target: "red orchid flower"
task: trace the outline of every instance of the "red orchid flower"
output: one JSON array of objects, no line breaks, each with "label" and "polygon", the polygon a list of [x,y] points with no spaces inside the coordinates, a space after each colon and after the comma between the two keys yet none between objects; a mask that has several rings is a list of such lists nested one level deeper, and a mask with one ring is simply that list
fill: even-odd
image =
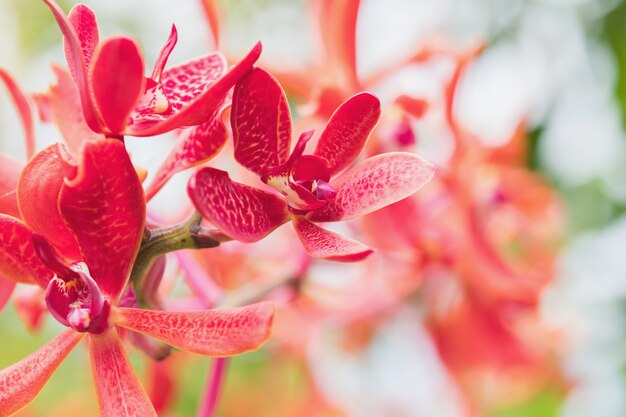
[{"label": "red orchid flower", "polygon": [[[24,214],[24,222],[0,213],[0,274],[17,281],[35,283],[46,290],[45,300],[50,313],[69,329],[26,358],[0,372],[0,416],[12,415],[30,402],[39,392],[68,353],[85,337],[89,340],[92,368],[103,416],[157,416],[129,362],[121,343],[117,328],[121,327],[154,337],[177,348],[206,355],[227,356],[258,348],[268,337],[274,310],[270,304],[262,303],[240,308],[190,312],[174,312],[143,310],[119,306],[120,296],[126,286],[144,231],[146,209],[143,190],[123,144],[115,139],[85,142],[79,165],[74,165],[58,144],[46,148],[27,165],[18,183],[18,204]],[[37,213],[32,206],[39,206],[43,213]],[[65,258],[77,260],[70,265]],[[38,185],[39,180],[43,181],[44,187]]]},{"label": "red orchid flower", "polygon": [[317,226],[314,222],[348,220],[376,210],[411,195],[431,179],[434,174],[433,166],[418,156],[407,153],[387,153],[370,158],[350,169],[345,170],[359,155],[380,114],[380,104],[377,98],[368,93],[357,94],[341,105],[334,113],[320,137],[313,155],[303,155],[306,144],[313,132],[303,132],[290,157],[291,121],[287,99],[279,83],[263,69],[255,68],[235,87],[231,116],[235,148],[235,157],[243,166],[259,175],[263,181],[281,193],[282,199],[275,194],[231,181],[226,172],[207,167],[197,171],[189,182],[188,192],[197,209],[232,238],[245,242],[257,242],[290,218],[308,254],[314,257],[345,261],[357,261],[373,251],[362,243],[341,236]]},{"label": "red orchid flower", "polygon": [[100,43],[98,27],[94,12],[83,4],[76,5],[67,17],[53,0],[43,0],[51,9],[64,37],[66,56],[69,68],[78,89],[86,122],[93,131],[110,136],[151,136],[167,132],[180,127],[200,125],[208,120],[221,105],[227,93],[250,69],[261,53],[261,43],[257,43],[242,61],[227,71],[225,58],[219,53],[215,52],[165,70],[167,60],[177,41],[177,32],[173,25],[170,36],[160,53],[150,77],[144,77],[144,60],[138,44],[132,39],[123,36],[110,38]]}]

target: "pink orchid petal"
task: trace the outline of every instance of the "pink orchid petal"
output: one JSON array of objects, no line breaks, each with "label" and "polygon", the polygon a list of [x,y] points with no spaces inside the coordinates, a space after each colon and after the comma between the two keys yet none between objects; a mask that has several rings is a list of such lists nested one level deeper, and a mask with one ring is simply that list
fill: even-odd
[{"label": "pink orchid petal", "polygon": [[314,154],[325,160],[332,175],[341,171],[351,164],[361,152],[371,132],[375,126],[380,116],[380,101],[374,96],[368,93],[361,93],[352,97],[345,102],[335,111],[321,135]]},{"label": "pink orchid petal", "polygon": [[221,108],[217,108],[213,115],[203,124],[182,131],[177,140],[176,144],[164,162],[158,170],[154,179],[146,191],[146,199],[150,200],[175,173],[179,172],[206,162],[216,156],[226,143],[227,136],[227,132],[221,117],[224,108],[222,105]]},{"label": "pink orchid petal", "polygon": [[117,37],[108,40],[102,45],[94,59],[91,71],[94,97],[101,114],[104,124],[111,134],[122,134],[128,122],[129,116],[143,93],[145,84],[143,59],[139,47],[134,40],[126,37]]},{"label": "pink orchid petal", "polygon": [[82,110],[79,93],[70,74],[64,69],[53,64],[53,71],[56,77],[56,84],[50,87],[47,95],[55,123],[70,151],[75,155],[79,153],[82,143],[87,140],[95,140],[103,137],[97,133],[90,129],[85,120]]},{"label": "pink orchid petal", "polygon": [[29,404],[38,394],[62,362],[85,335],[70,329],[60,334],[35,352],[11,366],[0,371],[0,416],[10,416]]},{"label": "pink orchid petal", "polygon": [[12,293],[16,283],[14,281],[6,279],[0,276],[0,310],[1,312],[8,301]]},{"label": "pink orchid petal", "polygon": [[178,33],[175,25],[172,25],[169,37],[160,52],[155,63],[152,74],[151,75],[151,79],[156,82],[160,81],[162,74],[168,59],[176,44],[178,40]]},{"label": "pink orchid petal", "polygon": [[102,417],[158,417],[145,391],[131,365],[115,328],[111,328],[102,334],[90,334],[90,350],[93,375]]},{"label": "pink orchid petal", "polygon": [[309,255],[315,258],[320,258],[330,260],[348,262],[360,261],[373,253],[373,250],[367,246],[357,241],[344,237],[320,227],[301,216],[295,216],[292,221],[295,229],[302,242],[305,249]]},{"label": "pink orchid petal", "polygon": [[[171,106],[171,114],[163,115],[154,119],[149,119],[144,123],[133,123],[126,134],[137,136],[152,136],[163,133],[179,127],[194,126],[205,122],[220,104],[231,88],[248,73],[260,55],[262,48],[258,42],[243,59],[229,70],[226,74],[222,75],[224,59],[220,54],[216,53],[167,70],[162,75],[163,90]],[[199,74],[195,74],[199,67],[204,70]],[[134,113],[131,117],[135,120],[138,114]]]},{"label": "pink orchid petal", "polygon": [[415,154],[398,152],[377,155],[362,162],[331,183],[337,192],[336,196],[325,206],[315,211],[310,212],[306,217],[313,221],[333,221],[346,220],[367,214],[405,198],[417,191],[434,177],[434,166]]},{"label": "pink orchid petal", "polygon": [[333,76],[339,77],[339,85],[346,83],[349,88],[354,89],[358,88],[358,82],[356,64],[356,29],[357,17],[360,4],[360,0],[322,0],[320,14],[320,30],[325,52],[330,66],[337,71]]},{"label": "pink orchid petal", "polygon": [[237,240],[244,242],[254,242],[260,240],[286,221],[288,217],[287,206],[285,202],[275,195],[258,189],[234,182],[230,179],[227,172],[208,167],[205,167],[194,174],[188,185],[188,192],[194,204],[203,216],[221,228],[224,233]]},{"label": "pink orchid petal", "polygon": [[32,240],[33,232],[19,220],[7,215],[0,214],[0,275],[5,278],[13,281],[31,284],[35,283],[45,289],[50,279],[53,275],[53,272],[45,266],[35,252]]},{"label": "pink orchid petal", "polygon": [[201,0],[201,3],[211,34],[213,45],[215,49],[219,49],[220,31],[220,24],[219,13],[216,0]]},{"label": "pink orchid petal", "polygon": [[182,350],[205,355],[216,356],[228,356],[242,353],[256,349],[269,338],[273,319],[274,309],[271,303],[265,302],[243,307],[184,312],[172,312],[124,308],[115,309],[114,321],[116,325],[151,336]]},{"label": "pink orchid petal", "polygon": [[35,154],[35,146],[34,123],[30,101],[21,89],[17,83],[6,70],[0,67],[0,78],[6,86],[11,96],[19,115],[24,130],[25,136],[26,152],[28,160]]},{"label": "pink orchid petal", "polygon": [[80,94],[82,108],[87,124],[93,131],[100,132],[103,130],[103,124],[94,101],[93,95],[90,84],[86,61],[81,42],[71,23],[63,11],[54,0],[43,0],[52,12],[58,25],[64,35],[65,53],[69,68]]},{"label": "pink orchid petal", "polygon": [[59,194],[64,182],[65,178],[74,176],[77,168],[70,163],[69,156],[61,144],[54,144],[42,150],[26,165],[19,179],[17,191],[17,199],[21,214],[26,224],[35,231],[48,237],[51,242],[67,257],[73,260],[81,260],[80,252],[74,235],[60,216],[58,205]]},{"label": "pink orchid petal", "polygon": [[[84,60],[86,68],[89,68],[94,53],[99,43],[99,31],[95,13],[90,8],[83,4],[76,4],[70,11],[68,15],[68,19],[76,34],[83,53]],[[70,55],[72,53],[67,50],[70,44],[66,43],[66,55]]]},{"label": "pink orchid petal", "polygon": [[235,150],[235,159],[246,168],[262,176],[272,174],[272,168],[282,165],[287,161],[289,156],[291,135],[291,119],[289,107],[285,94],[277,80],[267,72],[259,68],[255,68],[235,87],[231,115],[231,121]]},{"label": "pink orchid petal", "polygon": [[14,159],[7,155],[0,153],[0,213],[7,214],[17,218],[22,218],[18,208],[16,192],[17,185],[20,174],[24,167],[24,163]]},{"label": "pink orchid petal", "polygon": [[146,212],[144,195],[139,179],[122,142],[112,139],[85,143],[82,158],[76,176],[65,182],[59,197],[59,207],[61,216],[76,236],[84,260],[103,293],[114,301],[118,298],[126,284],[143,235]]}]

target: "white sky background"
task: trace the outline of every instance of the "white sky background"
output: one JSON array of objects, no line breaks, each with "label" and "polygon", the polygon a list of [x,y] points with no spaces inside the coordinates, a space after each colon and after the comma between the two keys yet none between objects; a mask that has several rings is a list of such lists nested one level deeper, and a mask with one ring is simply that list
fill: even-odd
[{"label": "white sky background", "polygon": [[[615,76],[609,52],[587,36],[587,28],[616,2],[608,0],[455,0],[363,0],[358,37],[359,70],[363,75],[434,37],[448,37],[461,46],[501,32],[502,40],[480,58],[465,78],[457,111],[462,121],[487,142],[496,143],[506,137],[522,115],[536,123],[546,122],[546,131],[541,140],[541,158],[550,173],[563,185],[576,185],[599,179],[611,197],[626,200],[626,144],[612,90]],[[623,376],[624,311],[620,308],[626,295],[626,270],[622,255],[626,242],[626,222],[622,220],[595,234],[585,235],[570,244],[562,257],[560,278],[546,299],[546,315],[551,323],[572,330],[566,358],[568,372],[581,381],[563,411],[563,416],[617,417],[626,415]],[[172,22],[177,24],[180,39],[169,63],[179,62],[213,49],[197,0],[110,0],[106,1],[84,1],[97,11],[103,36],[130,32],[142,42],[149,69],[166,37]],[[238,9],[257,4],[252,0],[242,0],[229,7],[230,17],[224,36],[227,52],[239,56],[259,38],[264,42],[263,59],[294,67],[314,61],[315,40],[311,16],[307,16],[303,1],[265,0],[263,9],[238,13]],[[354,402],[354,394],[347,388],[367,371],[387,392],[405,399],[392,398],[395,403],[415,401],[414,392],[389,388],[390,384],[410,381],[420,374],[429,373],[423,380],[423,398],[433,398],[446,382],[434,356],[426,356],[412,368],[404,362],[389,366],[406,366],[401,376],[375,367],[368,371],[354,362],[331,368],[342,375],[336,382],[336,400],[352,410],[355,417],[363,415]],[[0,1],[0,65],[9,69],[26,89],[42,92],[51,80],[50,61],[63,62],[60,32],[49,35],[58,37],[57,47],[43,52],[34,61],[26,62],[17,47],[18,21],[12,13],[11,2]],[[0,149],[16,157],[24,158],[21,128],[4,90],[0,88]],[[402,314],[392,320],[370,352],[372,364],[374,358],[403,357],[402,347],[397,345],[396,334],[404,332]],[[168,138],[128,140],[139,163],[154,169],[171,144]],[[438,74],[425,70],[417,77],[399,75],[390,88],[429,94]],[[435,120],[432,126],[420,127],[426,152],[443,152],[442,137]],[[37,127],[39,146],[58,140],[53,127]],[[324,378],[326,366],[337,358],[328,352],[320,361],[320,378]],[[407,415],[449,416],[455,413],[423,409],[420,413]],[[430,350],[420,329],[415,329],[414,342]],[[37,0],[22,0],[31,7],[46,7]],[[178,188],[184,187],[184,176],[175,180]],[[167,195],[161,203],[177,200]],[[378,93],[385,98],[384,85]],[[429,386],[427,381],[440,381]]]}]

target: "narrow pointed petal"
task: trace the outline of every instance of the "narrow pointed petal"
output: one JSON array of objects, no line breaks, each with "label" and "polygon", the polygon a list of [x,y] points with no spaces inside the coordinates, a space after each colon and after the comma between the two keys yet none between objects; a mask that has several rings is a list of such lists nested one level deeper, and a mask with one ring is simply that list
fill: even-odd
[{"label": "narrow pointed petal", "polygon": [[131,365],[115,328],[111,328],[102,334],[90,334],[90,349],[92,369],[102,417],[158,417],[145,391]]},{"label": "narrow pointed petal", "polygon": [[129,116],[139,99],[143,95],[145,82],[143,57],[138,46],[134,40],[126,37],[116,37],[108,40],[102,45],[94,59],[92,70],[92,80],[94,97],[101,114],[104,123],[108,131],[113,134],[122,134],[129,120]]},{"label": "narrow pointed petal", "polygon": [[76,176],[67,181],[62,188],[59,199],[59,207],[61,216],[76,236],[84,260],[103,293],[113,301],[117,300],[127,281],[143,235],[146,211],[143,191],[139,179],[122,142],[111,139],[86,143]]},{"label": "narrow pointed petal", "polygon": [[35,154],[35,146],[34,123],[32,112],[31,102],[20,88],[17,83],[7,71],[0,67],[0,78],[6,86],[18,112],[25,134],[26,152],[27,158],[29,159]]},{"label": "narrow pointed petal", "polygon": [[172,25],[169,37],[160,52],[155,63],[151,77],[153,81],[158,82],[161,78],[162,73],[165,68],[167,61],[176,44],[178,40],[178,33],[175,25]]},{"label": "narrow pointed petal", "polygon": [[350,262],[359,261],[365,258],[374,252],[371,248],[357,241],[344,237],[320,227],[301,216],[296,216],[292,221],[296,231],[303,244],[304,248],[311,257],[337,261]]},{"label": "narrow pointed petal", "polygon": [[[135,136],[153,136],[181,127],[195,126],[205,122],[220,104],[232,87],[248,73],[260,55],[262,48],[259,42],[252,49],[240,62],[232,67],[224,74],[217,72],[218,67],[223,69],[226,60],[218,53],[166,70],[162,76],[163,89],[171,106],[171,114],[157,115],[142,122],[136,113],[132,114],[133,122],[126,133]],[[203,70],[200,77],[195,72],[195,66],[201,66]],[[209,68],[209,72],[204,71],[207,64],[209,60],[213,66]],[[140,122],[135,122],[136,118]]]},{"label": "narrow pointed petal", "polygon": [[82,143],[87,140],[95,140],[104,137],[90,129],[83,114],[79,93],[71,76],[66,70],[53,64],[53,71],[56,77],[56,83],[50,87],[47,95],[54,120],[56,126],[59,130],[66,144],[71,152],[75,155],[79,153]]},{"label": "narrow pointed petal", "polygon": [[0,213],[7,214],[17,218],[21,218],[17,202],[16,192],[18,180],[21,172],[24,167],[24,163],[4,154],[0,153]]},{"label": "narrow pointed petal", "polygon": [[12,293],[15,286],[15,282],[4,278],[0,276],[0,310],[1,312],[8,301]]},{"label": "narrow pointed petal", "polygon": [[434,166],[415,154],[398,152],[377,155],[364,161],[348,171],[336,181],[330,182],[337,192],[335,197],[325,206],[308,214],[307,218],[313,221],[333,221],[346,220],[367,214],[405,198],[417,191],[432,179],[435,171]]},{"label": "narrow pointed petal", "polygon": [[[83,53],[83,56],[85,60],[85,66],[89,68],[94,53],[99,43],[99,31],[96,17],[94,12],[90,8],[83,4],[76,4],[70,11],[68,15],[68,19],[76,34]],[[68,51],[66,50],[66,55],[68,55]],[[66,49],[68,44],[66,42]]]},{"label": "narrow pointed petal", "polygon": [[88,71],[82,45],[71,23],[63,11],[54,0],[43,0],[52,12],[59,27],[63,34],[65,47],[65,53],[69,68],[80,94],[82,108],[87,124],[93,131],[102,132],[103,124],[94,101],[90,83]]},{"label": "narrow pointed petal", "polygon": [[256,349],[266,341],[270,335],[274,309],[271,303],[264,302],[243,307],[184,312],[171,312],[124,308],[117,308],[114,318],[114,324],[151,336],[182,350],[205,355],[216,356],[230,356]]},{"label": "narrow pointed petal", "polygon": [[352,97],[345,102],[335,111],[321,135],[314,154],[319,156],[325,160],[332,175],[341,171],[351,164],[361,152],[371,132],[378,121],[381,112],[379,99],[368,93],[361,93]]},{"label": "narrow pointed petal", "polygon": [[30,403],[38,394],[62,362],[85,335],[70,329],[57,336],[41,348],[22,360],[0,372],[0,416],[4,417],[12,415]]},{"label": "narrow pointed petal", "polygon": [[219,17],[219,12],[217,4],[217,0],[201,0],[201,3],[211,34],[214,49],[219,49],[220,32]]},{"label": "narrow pointed petal", "polygon": [[244,242],[254,242],[260,240],[288,220],[287,204],[274,194],[231,181],[227,172],[207,167],[197,171],[190,180],[188,187],[188,192],[195,206],[203,216],[221,228],[223,232],[232,238]]},{"label": "narrow pointed petal", "polygon": [[179,136],[176,144],[164,162],[158,170],[153,181],[148,188],[146,192],[146,199],[150,200],[172,176],[176,173],[201,164],[206,162],[216,156],[223,147],[226,142],[227,136],[227,132],[221,117],[224,107],[222,106],[203,124],[184,130]]},{"label": "narrow pointed petal", "polygon": [[270,174],[272,168],[284,164],[288,159],[290,150],[291,130],[291,119],[289,107],[285,94],[277,80],[267,72],[259,68],[255,68],[235,87],[231,115],[231,121],[235,150],[235,159],[246,168],[262,176]]},{"label": "narrow pointed petal", "polygon": [[320,21],[320,32],[322,35],[323,46],[330,66],[336,72],[331,75],[339,78],[339,83],[344,84],[351,89],[357,89],[359,84],[357,79],[356,60],[356,26],[360,0],[321,0]]},{"label": "narrow pointed petal", "polygon": [[33,232],[19,220],[7,215],[0,214],[0,275],[5,278],[13,281],[31,284],[37,284],[45,289],[53,275],[52,271],[43,264],[35,252],[32,242],[32,238]]},{"label": "narrow pointed petal", "polygon": [[70,163],[70,157],[61,144],[54,144],[41,151],[26,165],[19,179],[17,191],[17,199],[21,214],[26,224],[36,232],[48,237],[53,244],[67,257],[73,260],[80,260],[80,254],[75,237],[63,220],[60,215],[58,205],[59,194],[64,182],[65,178],[74,176],[76,172],[76,167]]}]

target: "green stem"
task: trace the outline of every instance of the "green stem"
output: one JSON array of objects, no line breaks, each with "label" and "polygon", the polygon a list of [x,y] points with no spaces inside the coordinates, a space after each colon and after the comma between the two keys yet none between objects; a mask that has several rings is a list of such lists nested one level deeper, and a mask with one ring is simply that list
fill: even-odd
[{"label": "green stem", "polygon": [[150,294],[144,294],[145,279],[150,268],[157,257],[167,253],[183,249],[192,249],[213,248],[231,239],[219,231],[208,229],[201,226],[202,216],[196,211],[187,221],[176,225],[150,230],[146,229],[146,233],[134,264],[131,274],[130,280],[134,288],[138,301],[143,305],[149,304]]}]

